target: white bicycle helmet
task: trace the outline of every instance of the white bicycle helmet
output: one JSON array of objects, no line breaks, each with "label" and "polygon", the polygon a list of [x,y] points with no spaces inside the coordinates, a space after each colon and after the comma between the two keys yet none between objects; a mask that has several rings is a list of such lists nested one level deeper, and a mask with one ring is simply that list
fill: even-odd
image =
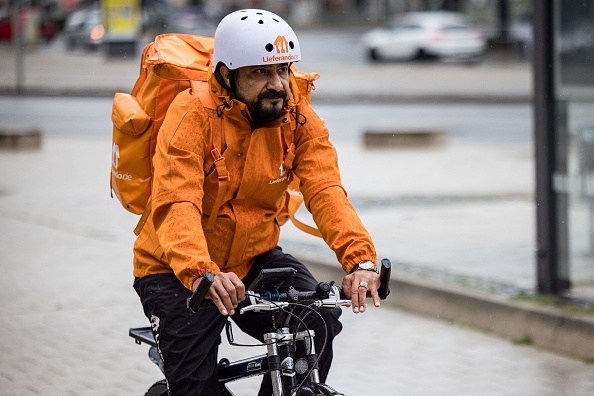
[{"label": "white bicycle helmet", "polygon": [[244,9],[232,13],[223,18],[217,27],[214,38],[213,73],[220,62],[224,63],[231,71],[241,67],[301,61],[301,53],[299,43],[293,29],[279,16],[268,11],[256,9]]}]

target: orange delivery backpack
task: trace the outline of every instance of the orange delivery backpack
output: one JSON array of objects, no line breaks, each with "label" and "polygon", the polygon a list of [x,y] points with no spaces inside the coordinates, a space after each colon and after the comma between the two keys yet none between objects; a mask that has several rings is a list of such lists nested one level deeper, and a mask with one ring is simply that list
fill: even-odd
[{"label": "orange delivery backpack", "polygon": [[[112,110],[113,133],[111,175],[110,183],[112,196],[116,196],[124,208],[130,212],[142,215],[134,233],[139,234],[151,211],[150,203],[153,169],[152,160],[155,150],[158,133],[171,102],[181,92],[191,88],[203,93],[200,97],[207,110],[211,107],[214,113],[214,101],[208,97],[207,81],[214,45],[214,38],[181,34],[164,34],[158,36],[143,49],[140,65],[140,74],[130,93],[115,93]],[[303,202],[303,197],[299,190],[299,179],[295,175],[286,192],[285,204],[277,218],[278,224],[283,225],[290,219],[297,228],[316,236],[322,236],[317,229],[301,222],[295,218],[295,213]],[[316,73],[304,73],[292,67],[301,95],[309,102],[314,81],[320,76]],[[222,203],[218,198],[211,217],[214,221]],[[224,136],[217,136],[212,139],[222,145],[216,148],[219,152],[224,145]],[[225,183],[219,183],[218,197],[224,196]],[[211,123],[213,126],[212,135],[221,134],[220,129],[213,127],[219,123]],[[217,167],[217,171],[224,170],[224,157],[220,156],[222,167]],[[215,146],[210,142],[208,151]],[[286,141],[287,146],[291,146],[292,141]],[[287,140],[294,137],[284,137]]]}]

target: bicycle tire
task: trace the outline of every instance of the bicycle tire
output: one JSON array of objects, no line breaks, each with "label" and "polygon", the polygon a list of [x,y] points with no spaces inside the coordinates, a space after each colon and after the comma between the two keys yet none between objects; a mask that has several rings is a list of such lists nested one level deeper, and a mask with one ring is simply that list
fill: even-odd
[{"label": "bicycle tire", "polygon": [[145,396],[167,396],[167,385],[166,380],[160,380],[152,385],[145,394]]},{"label": "bicycle tire", "polygon": [[329,385],[321,383],[306,383],[301,388],[298,393],[299,396],[346,396],[342,393],[337,391]]}]

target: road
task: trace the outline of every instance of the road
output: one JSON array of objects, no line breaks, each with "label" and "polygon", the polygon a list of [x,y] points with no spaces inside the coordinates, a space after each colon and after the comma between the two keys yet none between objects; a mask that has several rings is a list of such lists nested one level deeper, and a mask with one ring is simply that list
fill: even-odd
[{"label": "road", "polygon": [[[325,120],[334,141],[349,141],[362,139],[363,132],[368,129],[392,130],[421,129],[437,129],[445,131],[452,142],[485,143],[516,143],[523,146],[531,144],[532,134],[532,107],[528,104],[408,104],[404,103],[392,104],[330,104],[322,102],[314,102],[314,109]],[[5,128],[41,128],[45,134],[72,134],[77,135],[96,134],[101,135],[111,133],[111,98],[26,97],[0,97],[0,125]]]}]

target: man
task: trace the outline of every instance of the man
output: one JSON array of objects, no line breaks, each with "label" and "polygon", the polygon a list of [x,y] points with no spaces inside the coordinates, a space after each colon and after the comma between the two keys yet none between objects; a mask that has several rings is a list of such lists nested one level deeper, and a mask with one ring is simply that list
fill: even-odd
[{"label": "man", "polygon": [[[134,245],[135,288],[151,323],[164,363],[170,395],[218,395],[216,371],[219,336],[229,315],[244,332],[260,339],[270,329],[270,320],[236,313],[235,308],[245,297],[245,290],[261,269],[291,266],[299,271],[290,281],[297,289],[312,290],[317,282],[303,264],[277,247],[280,231],[276,218],[281,209],[285,192],[293,174],[301,180],[300,191],[325,241],[335,252],[346,273],[341,286],[352,301],[355,314],[366,310],[365,295],[368,289],[372,293],[375,306],[379,306],[379,276],[375,269],[376,253],[370,237],[347,199],[340,182],[336,153],[328,138],[328,130],[306,101],[301,99],[290,66],[301,59],[299,43],[291,27],[277,15],[261,10],[242,10],[230,14],[221,21],[215,33],[213,63],[206,93],[216,106],[216,119],[210,118],[200,96],[191,90],[180,93],[171,105],[160,131],[154,158],[154,177],[151,215]],[[206,297],[214,301],[218,309],[206,309],[193,313],[186,308],[186,300],[208,270],[216,275]],[[325,382],[332,359],[331,340],[341,331],[340,310],[322,309],[320,313],[327,323],[329,345],[320,357],[320,378]],[[229,176],[221,200],[216,199],[221,187],[219,180],[226,173],[215,165],[221,153]],[[309,314],[306,325],[322,335],[325,329]],[[259,395],[271,395],[271,387],[265,378]],[[285,140],[285,133],[294,134],[289,148]]]}]

